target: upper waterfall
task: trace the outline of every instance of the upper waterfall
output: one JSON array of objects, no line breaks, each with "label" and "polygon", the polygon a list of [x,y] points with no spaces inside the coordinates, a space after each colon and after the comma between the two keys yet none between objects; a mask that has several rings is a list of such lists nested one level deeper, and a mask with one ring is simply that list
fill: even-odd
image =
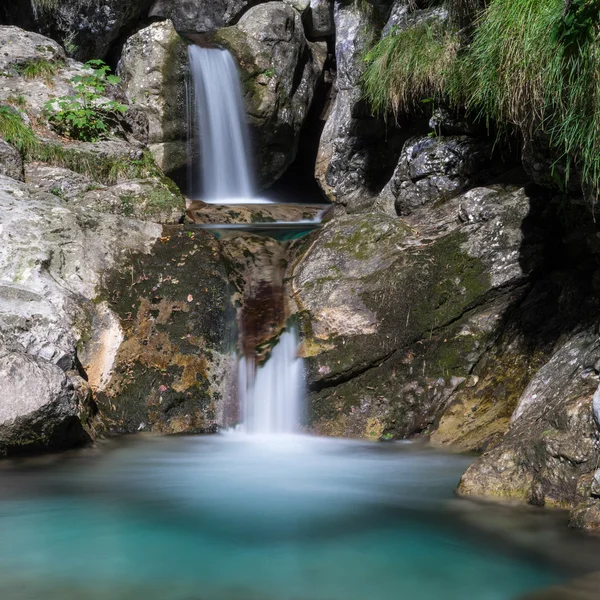
[{"label": "upper waterfall", "polygon": [[254,193],[253,170],[250,155],[250,144],[237,67],[230,53],[226,50],[190,45],[188,50],[192,84],[188,89],[188,116],[190,123],[190,139],[192,155],[200,155],[198,160],[193,160],[190,175],[192,196],[201,198],[204,202],[222,204],[235,202],[240,204],[252,202]]}]

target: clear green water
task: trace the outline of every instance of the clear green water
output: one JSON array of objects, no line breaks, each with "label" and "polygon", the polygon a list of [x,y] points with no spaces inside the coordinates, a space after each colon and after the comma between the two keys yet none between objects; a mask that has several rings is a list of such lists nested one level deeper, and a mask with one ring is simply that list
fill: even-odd
[{"label": "clear green water", "polygon": [[231,435],[205,438],[175,438],[138,441],[108,452],[38,467],[29,465],[0,470],[0,599],[5,600],[121,600],[371,600],[388,599],[505,600],[562,580],[567,574],[465,523],[453,508],[453,489],[470,460],[404,445],[373,444],[294,437],[268,440]]}]

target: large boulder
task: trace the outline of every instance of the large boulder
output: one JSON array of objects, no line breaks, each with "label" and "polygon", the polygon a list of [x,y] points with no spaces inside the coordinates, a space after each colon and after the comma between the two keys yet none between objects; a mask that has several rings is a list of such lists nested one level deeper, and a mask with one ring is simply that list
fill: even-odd
[{"label": "large boulder", "polygon": [[325,44],[307,42],[299,13],[290,6],[282,2],[269,2],[250,9],[235,26],[219,30],[213,37],[214,42],[226,46],[233,54],[240,65],[245,106],[257,151],[257,164],[261,183],[266,186],[278,179],[295,158],[299,143],[300,131],[309,111],[317,82],[322,72],[326,53]]},{"label": "large boulder", "polygon": [[129,0],[125,2],[118,0],[105,0],[100,3],[87,0],[62,0],[58,2],[41,1],[4,3],[0,9],[0,23],[34,30],[59,42],[66,50],[68,55],[78,60],[84,61],[94,58],[105,58],[114,42],[122,35],[138,23],[140,19],[146,17],[152,0]]},{"label": "large boulder", "polygon": [[396,169],[377,202],[382,204],[385,210],[391,214],[407,215],[420,206],[428,203],[445,200],[459,194],[483,179],[483,170],[490,165],[492,154],[492,143],[467,136],[449,136],[429,137],[412,137],[405,143]]},{"label": "large boulder", "polygon": [[90,441],[90,435],[86,429],[93,414],[94,407],[86,382],[73,373],[69,375],[56,365],[42,358],[30,355],[22,350],[12,349],[0,341],[0,381],[2,385],[0,393],[0,456],[23,454],[48,450],[60,450]]},{"label": "large boulder", "polygon": [[558,344],[551,358],[535,375],[525,389],[512,416],[510,428],[501,443],[486,453],[471,466],[464,475],[459,486],[459,493],[466,496],[489,496],[519,500],[539,505],[547,505],[569,508],[592,497],[593,474],[599,461],[600,432],[593,416],[593,399],[599,380],[597,368],[600,358],[600,345],[597,332],[599,326],[595,324],[585,330],[569,336]]},{"label": "large boulder", "polygon": [[252,0],[154,0],[150,12],[150,16],[165,19],[171,19],[178,31],[203,33],[210,32],[229,25],[234,22],[248,5],[256,3]]},{"label": "large boulder", "polygon": [[187,45],[176,32],[171,21],[156,22],[137,32],[128,39],[124,46],[116,73],[121,77],[124,90],[130,102],[143,110],[149,121],[149,134],[148,141],[152,152],[159,167],[167,174],[175,172],[187,164],[187,133],[185,77],[188,71]]},{"label": "large boulder", "polygon": [[401,437],[429,429],[453,392],[465,381],[498,332],[505,312],[521,296],[528,276],[542,259],[538,238],[523,227],[532,210],[532,202],[523,189],[495,187],[475,189],[433,209],[420,209],[404,220],[378,213],[336,217],[319,232],[299,243],[289,276],[289,295],[297,305],[311,391],[311,428],[320,433],[355,436],[390,435]]},{"label": "large boulder", "polygon": [[93,331],[92,324],[102,307],[94,301],[101,286],[103,272],[124,264],[126,256],[133,250],[146,251],[161,232],[161,227],[112,216],[71,210],[61,199],[10,178],[0,178],[0,336],[0,353],[3,357],[0,375],[0,454],[63,448],[89,439],[93,406],[90,402],[88,382],[82,381],[80,357],[84,346],[96,335],[103,336],[102,330]]}]

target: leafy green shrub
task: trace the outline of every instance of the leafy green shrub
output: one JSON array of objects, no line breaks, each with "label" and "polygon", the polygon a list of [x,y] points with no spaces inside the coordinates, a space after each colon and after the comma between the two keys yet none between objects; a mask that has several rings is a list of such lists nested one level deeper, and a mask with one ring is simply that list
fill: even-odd
[{"label": "leafy green shrub", "polygon": [[48,101],[45,106],[45,113],[51,125],[59,134],[81,141],[97,141],[109,131],[110,122],[114,122],[117,114],[126,112],[128,107],[114,100],[102,99],[108,86],[120,83],[120,78],[110,74],[110,69],[102,60],[92,60],[87,62],[85,66],[87,70],[85,74],[75,76],[72,80],[75,92],[75,96],[65,96]]}]

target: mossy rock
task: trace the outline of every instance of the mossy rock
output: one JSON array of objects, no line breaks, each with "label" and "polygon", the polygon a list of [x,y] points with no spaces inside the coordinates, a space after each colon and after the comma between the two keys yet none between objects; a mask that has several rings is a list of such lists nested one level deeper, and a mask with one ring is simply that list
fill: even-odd
[{"label": "mossy rock", "polygon": [[231,399],[222,397],[222,384],[229,374],[221,368],[234,333],[229,330],[231,319],[228,286],[217,240],[205,232],[173,226],[164,228],[163,235],[150,253],[133,256],[128,267],[111,275],[107,281],[105,294],[110,306],[119,316],[124,335],[117,357],[113,376],[106,390],[98,396],[101,417],[108,432],[117,433],[147,430],[171,433],[212,431],[219,425],[224,403]]}]

